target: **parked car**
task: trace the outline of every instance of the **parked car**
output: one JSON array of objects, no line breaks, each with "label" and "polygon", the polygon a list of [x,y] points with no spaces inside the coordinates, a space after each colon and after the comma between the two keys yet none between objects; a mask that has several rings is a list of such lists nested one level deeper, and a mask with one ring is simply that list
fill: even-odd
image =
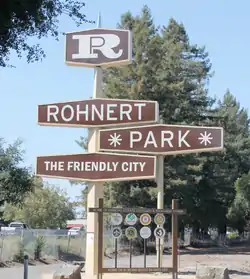
[{"label": "parked car", "polygon": [[1,227],[1,232],[7,234],[14,234],[18,233],[23,230],[28,229],[30,229],[28,225],[24,223],[20,222],[12,222],[7,226],[9,227]]},{"label": "parked car", "polygon": [[29,229],[29,226],[27,224],[20,222],[11,222],[9,225],[9,227],[21,229]]},{"label": "parked car", "polygon": [[68,236],[76,236],[80,235],[81,231],[81,228],[77,227],[73,227],[69,229],[68,232]]}]

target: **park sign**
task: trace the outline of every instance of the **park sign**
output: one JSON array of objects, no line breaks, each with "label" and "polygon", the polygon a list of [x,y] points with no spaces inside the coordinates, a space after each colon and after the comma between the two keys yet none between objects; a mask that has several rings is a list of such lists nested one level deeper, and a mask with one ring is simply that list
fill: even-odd
[{"label": "park sign", "polygon": [[97,67],[112,67],[131,63],[132,59],[132,35],[129,30],[115,29],[107,29],[97,28],[86,30],[66,33],[65,61],[66,64],[70,66]]},{"label": "park sign", "polygon": [[38,124],[46,126],[86,127],[95,127],[125,125],[157,123],[159,114],[158,102],[153,101],[113,99],[97,98],[99,99],[93,99],[78,101],[38,105]]},{"label": "park sign", "polygon": [[113,181],[132,180],[155,179],[156,173],[156,157],[152,156],[144,156],[107,153],[81,153],[83,154],[60,155],[54,155],[37,157],[36,171],[36,175],[39,176],[51,178],[58,178],[82,181]]},{"label": "park sign", "polygon": [[177,125],[156,124],[156,125],[127,128],[105,129],[99,131],[101,140],[99,142],[99,151],[129,152],[132,153],[157,154],[162,155],[177,154],[194,153],[203,152],[218,151],[223,149],[223,128],[219,127],[188,126]]}]

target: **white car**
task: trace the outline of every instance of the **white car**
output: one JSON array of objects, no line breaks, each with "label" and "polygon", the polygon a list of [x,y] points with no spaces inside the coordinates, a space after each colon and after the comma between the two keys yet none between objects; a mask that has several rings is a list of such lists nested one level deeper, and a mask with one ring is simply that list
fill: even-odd
[{"label": "white car", "polygon": [[80,235],[80,228],[76,227],[73,227],[69,229],[68,232],[68,236],[76,236]]},{"label": "white car", "polygon": [[11,222],[9,225],[9,227],[13,228],[22,229],[29,229],[29,226],[27,224],[20,222]]},{"label": "white car", "polygon": [[23,230],[30,229],[28,225],[24,223],[20,222],[11,222],[8,227],[1,227],[1,229],[0,229],[2,233],[3,235],[3,233],[8,234],[15,234],[19,233]]}]

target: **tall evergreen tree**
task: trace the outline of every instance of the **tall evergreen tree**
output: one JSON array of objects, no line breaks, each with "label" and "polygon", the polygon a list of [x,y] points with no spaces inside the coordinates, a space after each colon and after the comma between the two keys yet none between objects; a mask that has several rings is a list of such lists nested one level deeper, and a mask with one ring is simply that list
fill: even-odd
[{"label": "tall evergreen tree", "polygon": [[214,198],[210,205],[213,207],[216,214],[213,218],[214,224],[218,226],[221,232],[226,233],[226,224],[228,223],[227,216],[228,209],[232,204],[235,195],[234,184],[238,177],[248,173],[250,166],[250,148],[249,125],[249,119],[247,109],[241,108],[235,97],[228,90],[224,96],[223,100],[219,104],[217,114],[219,122],[224,128],[224,152],[215,156],[211,156],[209,183],[215,193]]},{"label": "tall evergreen tree", "polygon": [[[107,69],[104,73],[104,90],[107,97],[125,99],[154,100],[158,102],[160,107],[160,115],[164,124],[178,124],[216,126],[223,126],[225,130],[225,150],[220,152],[172,156],[166,156],[164,162],[164,184],[165,192],[164,203],[165,207],[169,206],[172,198],[178,198],[182,207],[187,208],[188,214],[182,221],[183,229],[185,224],[189,224],[196,230],[207,230],[209,226],[217,226],[221,232],[225,231],[225,226],[228,222],[227,217],[228,207],[232,204],[235,194],[233,183],[241,175],[249,171],[249,142],[248,115],[246,111],[242,109],[230,92],[226,93],[223,101],[216,106],[215,99],[208,96],[207,83],[212,76],[211,65],[208,54],[204,48],[191,43],[183,25],[171,18],[167,26],[156,28],[149,9],[145,6],[139,16],[134,16],[128,12],[121,17],[120,28],[129,29],[133,31],[133,61],[131,65],[124,67]],[[108,206],[132,206],[155,207],[157,196],[156,183],[147,181],[128,181],[113,183],[106,183],[105,190],[105,201]],[[82,138],[78,144],[85,146],[86,142]]]},{"label": "tall evergreen tree", "polygon": [[[188,36],[183,25],[177,23],[174,19],[170,19],[168,26],[160,29],[155,27],[149,9],[144,6],[140,16],[133,17],[130,13],[123,14],[119,27],[132,29],[133,35],[133,62],[130,66],[106,70],[105,75],[105,94],[112,98],[121,98],[155,100],[159,102],[161,117],[164,123],[173,124],[199,124],[206,123],[211,107],[214,101],[207,96],[206,83],[211,75],[210,71],[211,67],[207,54],[204,49],[190,43]],[[165,204],[169,205],[172,197],[179,198],[189,212],[193,211],[194,203],[194,187],[202,177],[200,172],[204,158],[193,155],[185,156],[169,156],[165,158]],[[156,206],[156,190],[152,189],[153,183],[148,181],[133,181],[108,184],[106,194],[111,204],[146,206]]]},{"label": "tall evergreen tree", "polygon": [[230,224],[233,227],[238,229],[239,233],[243,232],[245,227],[248,223],[249,226],[250,208],[250,172],[248,172],[248,173],[241,176],[241,177],[236,180],[235,185],[236,196],[228,211],[228,213],[227,217],[229,218]]}]

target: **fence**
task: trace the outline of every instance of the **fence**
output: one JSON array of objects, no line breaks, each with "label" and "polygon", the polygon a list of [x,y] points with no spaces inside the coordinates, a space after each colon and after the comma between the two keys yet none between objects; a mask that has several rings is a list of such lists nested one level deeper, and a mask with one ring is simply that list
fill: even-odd
[{"label": "fence", "polygon": [[[69,260],[80,260],[80,258],[85,258],[86,248],[86,235],[83,231],[79,236],[74,236],[68,235],[68,230],[51,230],[41,229],[39,230],[22,230],[11,233],[0,232],[0,261],[11,261],[24,253],[28,254],[30,258],[34,258],[35,250],[40,247],[42,257]],[[114,241],[110,230],[106,230],[104,233],[104,251],[114,248]],[[165,247],[171,247],[171,233],[165,235]],[[119,249],[126,248],[127,244],[126,239],[121,239],[119,242]],[[190,234],[185,234],[185,245],[190,244]],[[155,246],[153,238],[147,245]]]},{"label": "fence", "polygon": [[[42,252],[41,255],[46,258],[50,257],[55,259],[72,260],[80,260],[85,257],[86,249],[86,235],[83,231],[80,236],[68,236],[68,230],[51,230],[41,229],[39,230],[27,230],[17,231],[13,234],[1,232],[0,230],[0,261],[11,261],[24,252],[28,254],[31,259],[34,258],[35,252],[39,244]],[[219,235],[214,232],[208,238],[201,235],[197,237],[192,236],[191,232],[186,231],[184,235],[184,240],[179,240],[179,246],[188,246],[191,244],[195,245],[196,244],[200,247],[217,246],[221,246],[239,243],[243,241],[249,241],[250,237],[249,233],[245,233],[243,237],[230,238],[224,235]],[[112,237],[111,230],[107,228],[104,234],[104,251],[106,252],[114,250],[114,240]],[[171,233],[167,233],[164,240],[164,245],[165,249],[171,248]],[[119,249],[126,249],[128,246],[128,242],[125,238],[121,238],[118,244]],[[148,247],[155,247],[155,242],[153,237],[148,242]]]},{"label": "fence", "polygon": [[34,258],[36,249],[40,249],[42,257],[49,257],[57,259],[61,257],[65,257],[66,259],[71,256],[72,259],[79,257],[85,257],[85,238],[86,240],[85,233],[81,233],[80,235],[76,236],[68,236],[68,230],[21,230],[14,233],[7,232],[9,233],[0,232],[0,261],[10,261],[20,256],[24,253],[28,254],[30,258]]}]

